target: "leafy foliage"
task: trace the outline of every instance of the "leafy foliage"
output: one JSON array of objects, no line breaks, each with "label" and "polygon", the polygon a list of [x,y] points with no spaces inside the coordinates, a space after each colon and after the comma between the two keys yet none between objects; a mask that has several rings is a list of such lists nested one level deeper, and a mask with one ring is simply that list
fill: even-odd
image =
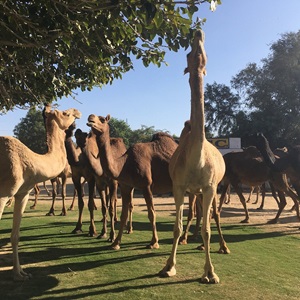
[{"label": "leafy foliage", "polygon": [[164,61],[165,50],[176,51],[181,48],[188,48],[194,30],[200,27],[203,20],[198,19],[193,23],[193,17],[202,3],[211,3],[211,10],[215,9],[215,5],[221,1],[208,0],[178,1],[137,0],[131,1],[108,0],[96,1],[74,0],[65,1],[61,0],[46,0],[30,1],[9,0],[0,2],[0,27],[1,31],[0,46],[0,73],[1,77],[0,86],[0,93],[1,97],[0,110],[4,112],[11,109],[15,106],[23,106],[46,102],[49,103],[58,97],[72,95],[72,91],[79,88],[83,91],[90,90],[95,86],[100,86],[112,83],[115,78],[121,78],[123,73],[133,69],[132,57],[141,59],[146,67],[151,63],[160,66]]},{"label": "leafy foliage", "polygon": [[46,132],[42,115],[41,111],[34,108],[31,108],[28,112],[25,117],[20,120],[20,121],[15,127],[13,131],[16,138],[17,138],[28,147],[33,151],[37,153],[42,154],[46,153],[47,149],[46,138]]},{"label": "leafy foliage", "polygon": [[281,38],[270,46],[270,52],[269,56],[261,61],[261,65],[254,63],[250,63],[236,75],[232,78],[231,82],[232,90],[228,87],[214,83],[206,86],[206,110],[207,124],[217,131],[219,135],[227,134],[234,136],[246,137],[250,133],[263,132],[268,139],[273,148],[278,147],[300,144],[300,125],[299,121],[300,115],[300,31],[282,34]]}]

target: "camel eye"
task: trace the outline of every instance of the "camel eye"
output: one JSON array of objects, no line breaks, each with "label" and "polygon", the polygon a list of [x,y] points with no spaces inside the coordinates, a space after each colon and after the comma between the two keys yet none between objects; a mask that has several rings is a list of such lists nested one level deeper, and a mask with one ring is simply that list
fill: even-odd
[{"label": "camel eye", "polygon": [[104,124],[105,122],[105,118],[99,118],[100,122]]}]

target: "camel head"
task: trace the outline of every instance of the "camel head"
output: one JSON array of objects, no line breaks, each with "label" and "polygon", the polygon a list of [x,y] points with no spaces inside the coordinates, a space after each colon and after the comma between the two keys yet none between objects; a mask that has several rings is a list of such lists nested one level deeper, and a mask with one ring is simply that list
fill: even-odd
[{"label": "camel head", "polygon": [[187,55],[187,63],[188,65],[184,72],[184,74],[189,73],[201,73],[206,74],[206,70],[205,68],[207,59],[205,50],[204,46],[204,42],[205,38],[204,33],[202,30],[197,30],[195,33],[194,39],[191,52]]},{"label": "camel head", "polygon": [[80,148],[84,148],[86,144],[86,140],[88,136],[88,133],[84,132],[83,133],[81,129],[77,129],[75,132],[75,135],[76,143]]},{"label": "camel head", "polygon": [[74,122],[65,130],[66,136],[66,138],[72,137],[73,133],[73,132],[76,128],[76,123]]},{"label": "camel head", "polygon": [[71,109],[62,111],[56,110],[45,110],[44,113],[46,118],[46,122],[51,121],[52,121],[56,122],[58,126],[61,130],[65,130],[67,129],[74,123],[75,119],[79,119],[81,117],[81,113],[76,109]]},{"label": "camel head", "polygon": [[110,115],[105,116],[107,117],[100,116],[96,116],[93,114],[92,114],[88,117],[88,121],[87,126],[91,127],[92,130],[94,134],[99,135],[97,136],[101,135],[106,132],[109,132],[109,125],[108,123],[110,119]]}]

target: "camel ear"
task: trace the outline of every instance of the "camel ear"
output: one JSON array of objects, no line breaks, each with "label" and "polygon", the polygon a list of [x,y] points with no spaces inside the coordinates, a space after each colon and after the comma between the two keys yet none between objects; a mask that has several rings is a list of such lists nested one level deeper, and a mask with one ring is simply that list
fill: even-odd
[{"label": "camel ear", "polygon": [[110,114],[108,114],[105,119],[108,123],[110,119],[110,117],[111,119]]}]

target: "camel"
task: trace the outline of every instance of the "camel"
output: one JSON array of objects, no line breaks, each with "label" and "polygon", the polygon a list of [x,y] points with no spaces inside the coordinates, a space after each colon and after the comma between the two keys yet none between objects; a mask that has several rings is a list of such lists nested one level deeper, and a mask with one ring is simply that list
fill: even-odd
[{"label": "camel", "polygon": [[[206,283],[218,283],[219,279],[215,272],[211,261],[210,252],[210,238],[211,234],[210,223],[210,211],[212,206],[218,227],[220,229],[220,222],[219,214],[217,210],[217,188],[222,179],[225,172],[225,166],[223,158],[220,152],[206,139],[205,132],[204,107],[204,96],[203,77],[205,73],[206,57],[204,46],[204,33],[199,29],[195,34],[191,52],[187,55],[187,67],[185,72],[190,74],[189,81],[191,92],[191,112],[189,124],[182,131],[178,147],[170,160],[169,171],[173,184],[173,191],[176,208],[176,219],[174,227],[174,237],[172,250],[165,266],[159,273],[162,276],[172,276],[176,274],[176,255],[178,244],[182,231],[182,224],[184,201],[184,196],[186,191],[195,194],[203,193],[203,199],[202,207],[203,215],[203,223],[201,228],[201,232],[205,249],[206,260],[204,268],[204,272],[201,278],[201,282]],[[224,253],[230,253],[220,231],[221,241],[221,248]]]},{"label": "camel", "polygon": [[25,280],[32,276],[23,270],[20,264],[18,252],[21,219],[29,198],[29,194],[36,184],[57,176],[64,168],[67,160],[65,146],[64,147],[65,134],[64,130],[68,128],[73,123],[76,118],[80,118],[81,114],[78,110],[72,109],[61,111],[57,110],[51,111],[48,105],[45,109],[48,152],[42,155],[35,153],[17,139],[12,137],[0,137],[0,167],[1,171],[0,178],[0,219],[2,216],[5,204],[9,198],[14,197],[15,201],[11,236],[11,240],[13,252],[13,276],[15,280]]},{"label": "camel", "polygon": [[266,162],[260,151],[254,146],[250,146],[242,152],[232,152],[228,153],[223,156],[226,164],[226,171],[223,180],[224,184],[222,190],[219,206],[219,211],[221,211],[226,195],[227,189],[230,184],[233,186],[245,211],[245,219],[240,222],[243,223],[249,223],[250,219],[245,197],[243,196],[241,184],[244,184],[250,186],[257,186],[269,181],[270,183],[278,193],[279,201],[279,209],[274,219],[267,222],[270,223],[277,223],[281,213],[286,204],[285,194],[291,197],[295,201],[297,201],[297,195],[292,191],[287,182],[286,176],[277,172],[272,171]]},{"label": "camel", "polygon": [[[262,133],[258,133],[255,137],[252,138],[256,146],[260,151],[265,159],[266,163],[272,170],[276,174],[280,173],[281,176],[283,176],[287,186],[287,190],[286,194],[290,196],[294,203],[293,210],[294,208],[299,219],[299,208],[300,186],[300,178],[299,174],[300,168],[300,146],[294,146],[289,152],[286,148],[280,149],[276,149],[277,157],[271,149],[268,141]],[[296,191],[297,195],[291,190],[287,181],[287,178],[289,178],[290,182]],[[286,200],[282,202],[280,207],[281,211],[282,211],[286,204]]]},{"label": "camel", "polygon": [[[89,184],[89,206],[91,221],[93,222],[92,196],[93,182],[96,183],[97,188],[100,195],[102,205],[103,225],[102,233],[97,238],[105,238],[107,230],[107,210],[109,211],[111,226],[109,241],[113,242],[115,238],[115,229],[114,224],[117,218],[116,214],[117,192],[118,182],[107,177],[102,168],[99,157],[99,152],[96,140],[96,136],[93,132],[87,133],[77,129],[75,133],[76,142],[81,150],[81,154],[79,157],[80,162],[84,165],[84,168],[89,172],[84,171],[84,176],[87,180]],[[109,140],[113,152],[121,155],[127,150],[121,138],[113,138]],[[79,207],[82,214],[83,203],[79,197]],[[80,220],[75,229],[76,232],[81,227]],[[90,229],[90,235],[95,234],[91,228],[96,227],[91,224]]]},{"label": "camel", "polygon": [[143,143],[137,143],[130,147],[126,152],[121,155],[114,152],[111,146],[109,126],[110,115],[104,117],[91,114],[88,118],[88,125],[95,134],[99,150],[100,161],[106,175],[118,181],[120,186],[122,201],[122,208],[119,231],[115,241],[111,244],[112,249],[116,250],[120,249],[122,234],[127,222],[129,209],[132,205],[132,201],[134,188],[141,190],[146,202],[148,213],[148,217],[152,227],[152,239],[147,247],[153,249],[159,248],[158,237],[156,226],[156,216],[153,201],[153,194],[162,194],[172,192],[172,182],[168,170],[169,161],[178,145],[171,136],[165,133],[157,133],[151,142]]}]

